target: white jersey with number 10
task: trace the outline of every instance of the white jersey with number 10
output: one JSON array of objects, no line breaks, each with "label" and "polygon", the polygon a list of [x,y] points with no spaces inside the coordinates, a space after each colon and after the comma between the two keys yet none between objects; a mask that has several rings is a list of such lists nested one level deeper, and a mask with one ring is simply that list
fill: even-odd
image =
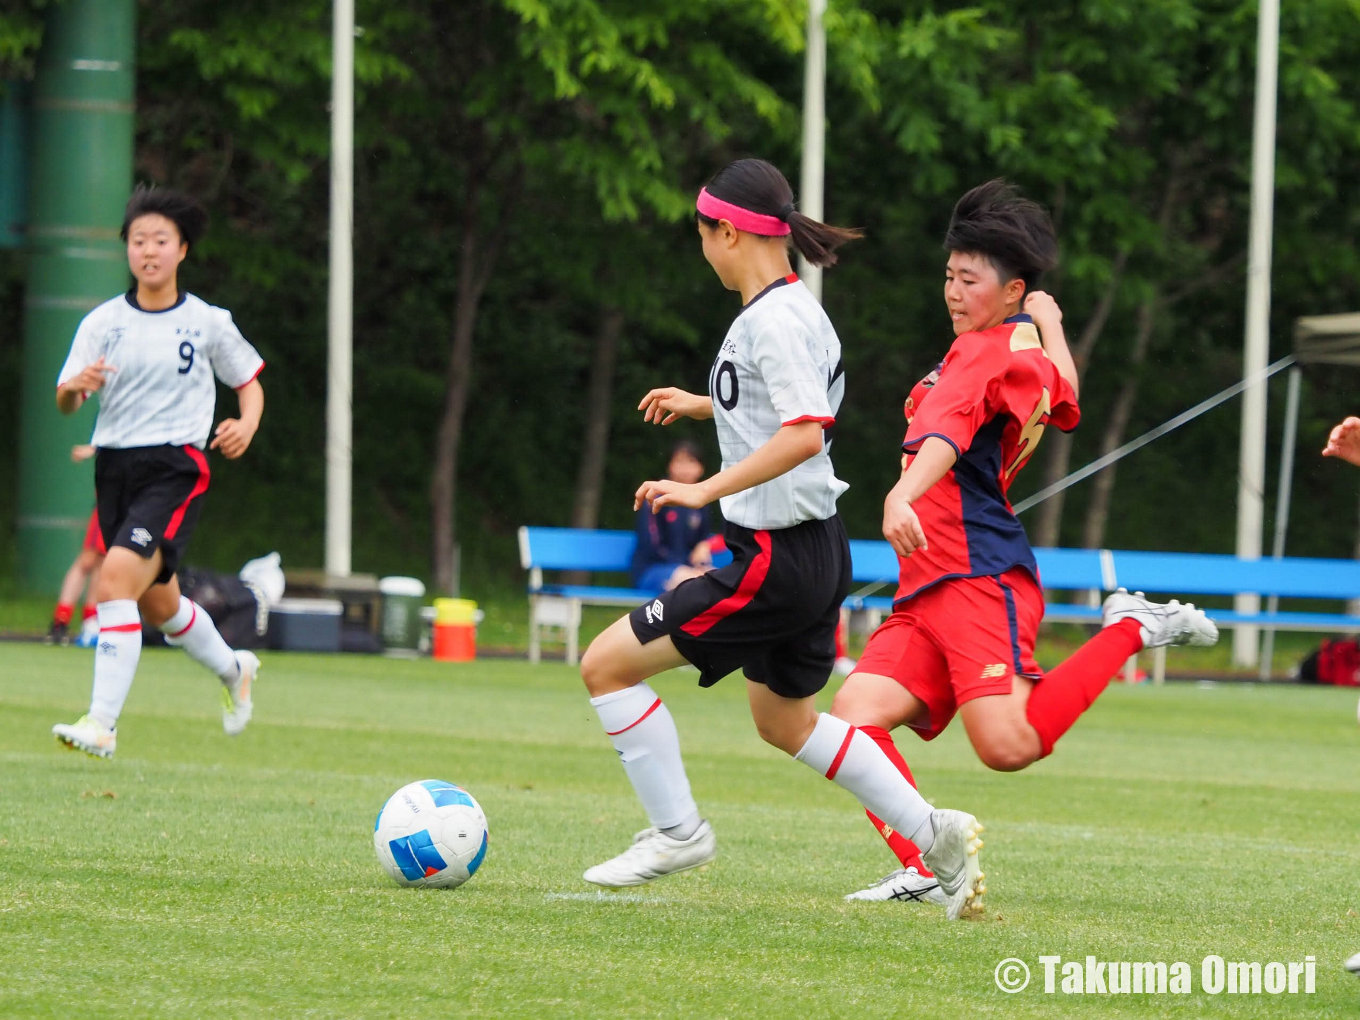
[{"label": "white jersey with number 10", "polygon": [[825,312],[803,283],[792,275],[773,283],[744,306],[729,330],[710,373],[709,386],[724,469],[733,466],[769,441],[782,427],[802,421],[817,421],[823,425],[825,440],[819,453],[785,474],[753,488],[720,499],[724,519],[750,529],[784,529],[808,520],[825,520],[835,515],[837,499],[849,486],[835,476],[830,456],[830,433],[844,393],[845,380],[839,339]]},{"label": "white jersey with number 10", "polygon": [[58,379],[58,387],[101,358],[113,369],[99,393],[99,411],[92,442],[100,448],[128,448],[167,445],[205,447],[213,427],[217,380],[236,390],[255,380],[265,365],[259,354],[241,335],[228,310],[213,306],[193,295],[182,292],[177,305],[155,313],[139,309],[130,293],[110,300],[91,311],[79,325],[70,352]]}]

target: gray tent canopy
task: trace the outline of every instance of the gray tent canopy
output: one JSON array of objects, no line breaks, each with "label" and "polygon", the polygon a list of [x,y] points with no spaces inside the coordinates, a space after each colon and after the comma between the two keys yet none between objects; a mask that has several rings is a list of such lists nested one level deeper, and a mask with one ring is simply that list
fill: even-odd
[{"label": "gray tent canopy", "polygon": [[1360,312],[1352,313],[1303,317],[1296,320],[1294,335],[1296,361],[1302,364],[1328,364],[1360,366]]}]

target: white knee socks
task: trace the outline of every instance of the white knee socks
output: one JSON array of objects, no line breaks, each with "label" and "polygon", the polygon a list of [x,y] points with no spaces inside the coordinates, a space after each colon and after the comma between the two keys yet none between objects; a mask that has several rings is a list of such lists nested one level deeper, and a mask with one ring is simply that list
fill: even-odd
[{"label": "white knee socks", "polygon": [[181,595],[179,608],[176,614],[158,628],[166,635],[168,643],[182,647],[190,657],[210,670],[223,680],[234,681],[239,673],[234,651],[224,641],[207,612],[189,599]]},{"label": "white knee socks", "polygon": [[94,676],[90,715],[97,721],[111,730],[115,727],[133,681],[141,650],[141,620],[136,600],[123,599],[98,603],[97,614],[100,630],[95,655]]},{"label": "white knee socks", "polygon": [[686,839],[699,827],[700,818],[681,759],[678,735],[672,716],[654,690],[644,682],[635,687],[590,699],[616,751],[652,825],[679,839]]},{"label": "white knee socks", "polygon": [[822,713],[810,737],[795,757],[854,794],[863,806],[916,844],[923,854],[934,844],[934,833],[930,821],[932,808],[897,769],[875,741],[841,719]]}]

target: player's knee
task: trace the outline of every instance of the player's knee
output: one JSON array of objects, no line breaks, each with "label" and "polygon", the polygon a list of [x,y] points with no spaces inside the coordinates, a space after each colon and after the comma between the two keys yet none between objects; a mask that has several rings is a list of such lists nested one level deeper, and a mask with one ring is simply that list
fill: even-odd
[{"label": "player's knee", "polygon": [[1034,762],[1039,755],[1037,747],[1032,747],[1017,734],[993,738],[979,744],[976,748],[979,759],[990,769],[1002,772],[1011,772],[1021,770]]},{"label": "player's knee", "polygon": [[596,697],[629,687],[636,682],[636,678],[630,676],[626,665],[622,663],[619,655],[610,653],[607,633],[599,636],[589,645],[581,659],[580,666],[583,683],[591,696]]},{"label": "player's knee", "polygon": [[792,756],[798,753],[806,741],[807,734],[799,732],[796,727],[791,727],[784,721],[754,719],[758,735],[762,740]]},{"label": "player's knee", "polygon": [[874,707],[870,698],[855,684],[850,679],[834,695],[830,709],[830,714],[853,725],[872,725],[875,721],[870,718]]}]

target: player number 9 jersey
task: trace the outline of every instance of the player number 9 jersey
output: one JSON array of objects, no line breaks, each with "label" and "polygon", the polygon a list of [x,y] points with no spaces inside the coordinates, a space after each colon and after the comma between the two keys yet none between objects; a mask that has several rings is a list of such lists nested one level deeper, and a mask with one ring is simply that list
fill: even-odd
[{"label": "player number 9 jersey", "polygon": [[236,390],[253,381],[265,367],[262,358],[238,331],[229,312],[182,291],[179,302],[171,308],[150,313],[139,308],[130,294],[111,299],[93,310],[81,321],[57,383],[59,387],[101,358],[113,369],[99,393],[99,412],[91,443],[100,448],[128,448],[166,445],[206,447],[213,426],[217,379]]}]

